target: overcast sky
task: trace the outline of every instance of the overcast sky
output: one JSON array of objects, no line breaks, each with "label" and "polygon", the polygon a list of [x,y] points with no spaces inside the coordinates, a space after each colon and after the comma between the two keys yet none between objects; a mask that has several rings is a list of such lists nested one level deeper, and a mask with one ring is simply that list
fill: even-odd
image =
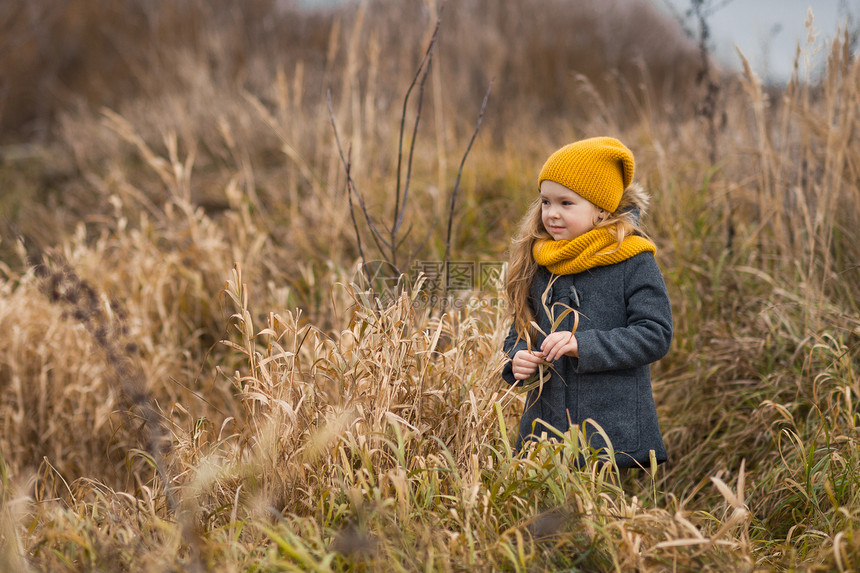
[{"label": "overcast sky", "polygon": [[[860,3],[856,0],[728,0],[705,0],[716,9],[708,20],[711,27],[712,41],[716,57],[725,65],[740,69],[740,60],[734,48],[735,43],[748,59],[754,70],[765,80],[786,82],[792,70],[797,45],[806,46],[806,31],[804,25],[810,7],[814,16],[814,28],[819,34],[817,40],[823,43],[833,37],[838,25],[849,15],[853,17],[855,30],[860,16]],[[690,0],[651,0],[659,7],[667,10],[667,6],[675,6],[675,12],[682,15],[691,5]],[[819,62],[823,51],[819,50]]]},{"label": "overcast sky", "polygon": [[[738,46],[750,62],[755,72],[766,81],[786,82],[792,70],[797,44],[806,45],[806,32],[804,26],[808,10],[812,9],[814,16],[814,28],[819,34],[818,39],[821,43],[834,35],[838,23],[844,21],[847,15],[853,15],[855,30],[860,19],[860,0],[705,0],[705,4],[714,8],[708,19],[711,31],[711,42],[715,55],[722,64],[739,70],[741,65],[734,46]],[[682,16],[692,4],[691,0],[649,0],[666,12]],[[317,6],[330,6],[348,0],[295,0],[300,4],[310,7]],[[687,25],[693,26],[694,22],[690,20]],[[819,62],[823,51],[819,50]]]}]

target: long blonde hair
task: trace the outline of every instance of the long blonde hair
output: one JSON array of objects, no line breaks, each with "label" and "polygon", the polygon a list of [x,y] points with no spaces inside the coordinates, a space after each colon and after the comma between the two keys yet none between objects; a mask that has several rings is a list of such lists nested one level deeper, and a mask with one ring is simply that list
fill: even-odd
[{"label": "long blonde hair", "polygon": [[[537,197],[526,212],[511,243],[505,285],[509,307],[519,337],[531,341],[535,340],[538,334],[531,323],[536,319],[529,303],[530,288],[539,267],[532,254],[532,248],[537,241],[552,238],[543,225],[541,214],[541,198]],[[639,220],[645,213],[650,202],[650,198],[644,188],[637,183],[633,183],[623,192],[618,208],[602,220],[596,223],[595,228],[611,227],[617,239],[619,247],[627,236],[638,235],[647,237],[640,227]]]}]

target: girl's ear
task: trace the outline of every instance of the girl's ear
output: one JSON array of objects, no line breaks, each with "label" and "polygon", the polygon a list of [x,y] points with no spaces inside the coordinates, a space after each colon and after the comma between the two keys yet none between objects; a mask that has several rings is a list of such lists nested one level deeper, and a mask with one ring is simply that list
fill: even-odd
[{"label": "girl's ear", "polygon": [[608,212],[604,209],[600,208],[597,215],[597,219],[598,223],[600,223],[604,221],[608,215]]}]

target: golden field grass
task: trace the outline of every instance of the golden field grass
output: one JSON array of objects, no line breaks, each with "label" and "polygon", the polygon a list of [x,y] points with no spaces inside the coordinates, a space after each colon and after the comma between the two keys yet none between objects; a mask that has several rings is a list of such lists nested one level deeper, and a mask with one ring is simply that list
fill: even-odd
[{"label": "golden field grass", "polygon": [[[794,79],[784,87],[761,86],[753,74],[709,76],[720,91],[710,111],[695,49],[645,3],[609,16],[588,3],[528,0],[503,7],[489,0],[448,0],[431,63],[403,103],[435,28],[436,2],[366,2],[335,12],[304,14],[274,1],[134,3],[78,0],[66,3],[8,3],[0,10],[2,89],[0,152],[0,570],[43,571],[509,570],[514,571],[851,571],[860,568],[860,79],[855,29],[801,47]],[[637,178],[654,198],[645,220],[674,305],[675,337],[670,355],[652,367],[655,397],[671,461],[653,470],[624,474],[592,456],[578,429],[514,455],[511,448],[523,397],[500,380],[501,344],[510,321],[495,285],[452,293],[462,309],[428,305],[413,262],[444,260],[491,263],[504,260],[507,243],[530,199],[537,171],[548,153],[574,138],[617,135],[637,154]],[[395,296],[376,302],[361,279],[361,257],[392,261],[410,275]],[[826,70],[807,74],[803,61],[816,50],[827,51]],[[461,167],[490,81],[492,86],[477,137]],[[592,460],[579,470],[566,461],[581,452]],[[334,126],[355,187],[350,193]],[[380,232],[375,240],[355,193]]]}]

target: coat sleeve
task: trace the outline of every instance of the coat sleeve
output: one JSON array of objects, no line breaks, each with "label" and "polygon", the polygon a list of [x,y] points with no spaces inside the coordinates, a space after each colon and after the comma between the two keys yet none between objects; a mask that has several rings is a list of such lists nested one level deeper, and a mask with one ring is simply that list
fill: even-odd
[{"label": "coat sleeve", "polygon": [[512,370],[512,357],[519,351],[529,349],[526,341],[518,336],[515,326],[512,324],[503,346],[503,351],[507,356],[507,360],[502,371],[502,378],[511,385],[515,385],[521,382],[515,379]]},{"label": "coat sleeve", "polygon": [[579,358],[575,362],[578,373],[586,373],[640,367],[657,361],[667,353],[671,344],[673,327],[671,307],[664,281],[652,253],[644,253],[627,260],[624,276],[624,297],[626,308],[627,326],[607,330],[589,330],[576,334],[579,347]]}]

